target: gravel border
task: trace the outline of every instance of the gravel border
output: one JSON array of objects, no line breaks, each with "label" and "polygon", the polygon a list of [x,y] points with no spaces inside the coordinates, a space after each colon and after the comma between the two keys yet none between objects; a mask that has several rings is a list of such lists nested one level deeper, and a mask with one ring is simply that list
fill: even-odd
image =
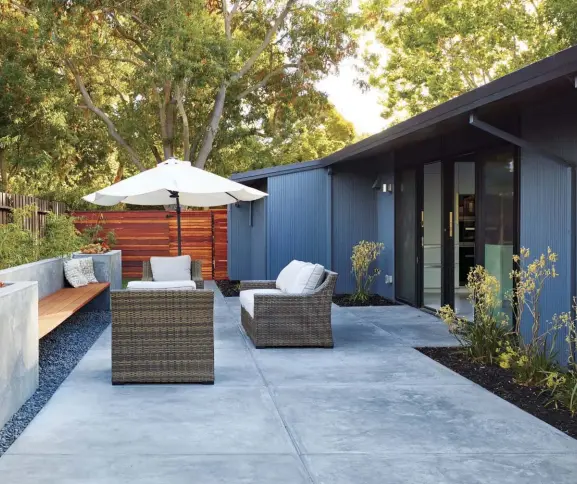
[{"label": "gravel border", "polygon": [[0,456],[2,456],[44,406],[86,353],[93,345],[111,321],[110,311],[96,311],[76,314],[65,323],[59,326],[39,341],[39,387],[32,396],[6,423],[0,430]]}]

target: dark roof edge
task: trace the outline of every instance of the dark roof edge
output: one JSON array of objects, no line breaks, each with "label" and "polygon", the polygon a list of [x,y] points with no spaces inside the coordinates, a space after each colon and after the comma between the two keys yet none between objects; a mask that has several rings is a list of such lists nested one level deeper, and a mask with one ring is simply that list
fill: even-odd
[{"label": "dark roof edge", "polygon": [[321,160],[325,166],[342,161],[345,161],[351,157],[411,133],[448,119],[474,110],[483,106],[555,79],[577,72],[577,46],[565,50],[513,72],[471,91],[465,93],[461,95],[372,136],[329,155]]},{"label": "dark roof edge", "polygon": [[260,179],[267,178],[270,176],[274,176],[296,172],[309,170],[323,167],[325,165],[319,160],[313,160],[309,161],[277,166],[232,174],[230,179],[234,181],[241,182],[255,181]]}]

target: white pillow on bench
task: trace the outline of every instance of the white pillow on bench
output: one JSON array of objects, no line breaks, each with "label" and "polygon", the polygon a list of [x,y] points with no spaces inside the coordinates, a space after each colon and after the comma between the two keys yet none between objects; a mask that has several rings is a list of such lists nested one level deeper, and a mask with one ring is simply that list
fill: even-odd
[{"label": "white pillow on bench", "polygon": [[64,261],[64,274],[67,281],[72,287],[76,288],[80,287],[87,286],[89,281],[83,272],[81,264],[81,259],[73,259]]},{"label": "white pillow on bench", "polygon": [[150,263],[154,282],[155,281],[189,281],[192,279],[191,274],[191,258],[188,254],[183,256],[169,257],[150,257]]},{"label": "white pillow on bench", "polygon": [[296,294],[311,294],[322,282],[324,274],[324,266],[317,264],[308,263],[301,268],[296,277],[291,283],[286,291],[287,293]]}]

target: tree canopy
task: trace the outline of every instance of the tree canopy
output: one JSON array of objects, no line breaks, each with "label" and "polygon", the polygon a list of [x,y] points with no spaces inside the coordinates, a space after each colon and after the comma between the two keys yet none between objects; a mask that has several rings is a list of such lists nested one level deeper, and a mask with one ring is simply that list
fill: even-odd
[{"label": "tree canopy", "polygon": [[[163,2],[151,0],[85,0],[81,1],[39,0],[20,1],[0,0],[2,44],[12,47],[0,53],[0,76],[0,107],[7,107],[0,118],[0,147],[9,175],[1,175],[3,187],[19,187],[40,180],[38,190],[50,191],[49,186],[73,186],[102,177],[110,182],[174,155],[226,176],[234,171],[319,157],[354,141],[354,127],[343,119],[314,84],[320,79],[337,70],[340,60],[356,51],[348,0],[237,0],[175,0]],[[25,142],[37,144],[29,149],[30,161],[23,162],[22,151]]]},{"label": "tree canopy", "polygon": [[419,113],[445,101],[567,47],[575,42],[577,30],[577,8],[573,0],[365,0],[362,11],[363,28],[374,31],[378,42],[389,52],[384,64],[380,56],[366,55],[366,66],[371,75],[368,83],[382,90],[385,98],[383,116],[394,122]]}]

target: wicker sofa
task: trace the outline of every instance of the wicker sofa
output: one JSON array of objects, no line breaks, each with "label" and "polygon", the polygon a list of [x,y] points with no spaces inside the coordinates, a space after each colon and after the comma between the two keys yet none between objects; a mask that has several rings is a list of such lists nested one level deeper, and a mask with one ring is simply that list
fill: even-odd
[{"label": "wicker sofa", "polygon": [[[191,278],[195,283],[197,289],[204,289],[204,282],[202,278],[202,262],[199,260],[191,260]],[[153,281],[152,271],[150,261],[143,261],[143,270],[142,281]]]},{"label": "wicker sofa", "polygon": [[[276,347],[318,347],[333,348],[331,321],[331,310],[332,298],[338,274],[325,269],[323,282],[310,294],[254,294],[254,317],[241,305],[241,322],[247,334],[257,348]],[[276,281],[242,281],[240,290],[244,291],[256,289],[276,289]]]},{"label": "wicker sofa", "polygon": [[214,292],[209,290],[127,290],[112,292],[112,384],[141,383],[214,383],[214,333],[213,324]]}]

